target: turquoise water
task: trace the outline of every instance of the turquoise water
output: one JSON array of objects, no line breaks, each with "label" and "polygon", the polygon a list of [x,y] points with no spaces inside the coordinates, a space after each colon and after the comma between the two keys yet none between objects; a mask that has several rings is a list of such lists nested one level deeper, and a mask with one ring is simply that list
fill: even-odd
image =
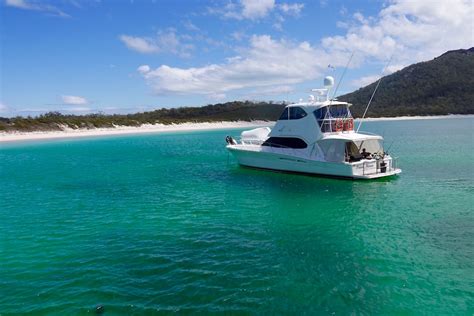
[{"label": "turquoise water", "polygon": [[474,118],[456,119],[373,122],[366,123],[363,129],[385,135],[387,147],[395,140],[390,150],[399,158],[402,175],[391,180],[365,182],[319,178],[240,168],[224,149],[226,134],[238,135],[239,130],[110,137],[0,145],[0,314],[19,313],[46,314],[95,314],[98,305],[105,314],[139,314],[160,312],[208,312],[319,314],[474,314]]}]

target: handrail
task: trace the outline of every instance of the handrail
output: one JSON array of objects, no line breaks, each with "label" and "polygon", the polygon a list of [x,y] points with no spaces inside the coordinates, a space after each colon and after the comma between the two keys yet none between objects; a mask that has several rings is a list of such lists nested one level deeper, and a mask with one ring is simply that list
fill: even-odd
[{"label": "handrail", "polygon": [[[319,126],[322,133],[342,132],[347,131],[353,131],[354,129],[354,118],[351,116],[339,117],[335,117],[337,118],[330,116],[332,117],[326,117],[322,119],[317,119],[318,123]],[[333,123],[339,122],[341,120],[343,125],[342,130],[338,131],[333,129]],[[352,128],[348,129],[345,129],[345,127],[346,123],[351,120],[352,120]],[[328,129],[327,127],[329,127],[329,131]]]}]

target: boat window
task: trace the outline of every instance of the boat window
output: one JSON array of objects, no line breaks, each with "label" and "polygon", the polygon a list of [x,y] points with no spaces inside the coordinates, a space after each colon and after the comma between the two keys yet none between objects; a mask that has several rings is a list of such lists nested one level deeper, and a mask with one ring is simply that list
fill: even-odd
[{"label": "boat window", "polygon": [[331,123],[327,116],[328,116],[328,109],[327,107],[323,107],[314,111],[313,113],[320,127],[322,132],[330,132],[331,130]]},{"label": "boat window", "polygon": [[351,114],[349,109],[347,105],[332,105],[331,107],[330,105],[329,111],[332,118],[342,118],[351,117]]},{"label": "boat window", "polygon": [[279,119],[280,120],[288,120],[289,109],[287,106],[283,111]]},{"label": "boat window", "polygon": [[290,120],[299,119],[300,119],[306,116],[307,114],[302,108],[298,107],[291,107],[290,110]]},{"label": "boat window", "polygon": [[307,114],[302,108],[298,107],[289,107],[285,108],[279,119],[280,120],[289,120],[287,119],[293,120],[300,119],[306,116]]},{"label": "boat window", "polygon": [[326,117],[327,111],[327,107],[323,107],[321,108],[320,108],[314,111],[314,114],[317,120],[322,120]]},{"label": "boat window", "polygon": [[291,137],[271,137],[265,141],[262,145],[263,146],[275,147],[280,148],[289,148],[300,149],[307,148],[307,145],[305,141],[299,138]]}]

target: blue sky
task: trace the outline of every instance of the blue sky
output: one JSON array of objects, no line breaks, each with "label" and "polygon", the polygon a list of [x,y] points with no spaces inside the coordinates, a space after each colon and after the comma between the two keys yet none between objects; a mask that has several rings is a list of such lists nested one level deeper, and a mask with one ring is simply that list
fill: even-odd
[{"label": "blue sky", "polygon": [[377,1],[289,1],[267,0],[185,1],[157,1],[2,0],[0,7],[1,46],[0,55],[0,116],[33,115],[55,110],[80,114],[92,112],[123,113],[179,106],[196,106],[234,100],[295,100],[308,97],[311,88],[319,88],[325,75],[331,75],[338,79],[353,51],[355,56],[337,94],[349,92],[376,80],[380,76],[386,62],[393,56],[385,75],[412,63],[431,59],[448,50],[474,47],[473,22],[474,10],[472,0],[440,1]]}]

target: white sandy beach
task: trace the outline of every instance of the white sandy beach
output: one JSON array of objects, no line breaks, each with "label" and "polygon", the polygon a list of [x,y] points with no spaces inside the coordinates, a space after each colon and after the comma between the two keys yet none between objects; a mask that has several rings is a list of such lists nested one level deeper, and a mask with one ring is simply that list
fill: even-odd
[{"label": "white sandy beach", "polygon": [[[0,132],[0,143],[5,142],[27,141],[36,140],[85,137],[93,137],[111,135],[140,134],[149,133],[159,133],[189,131],[211,130],[267,126],[273,126],[275,122],[263,121],[254,121],[250,122],[244,121],[236,121],[232,122],[187,123],[166,125],[162,124],[148,124],[137,127],[123,126],[117,126],[113,128],[81,129],[73,129],[65,127],[60,131],[17,132]],[[442,116],[416,116],[394,117],[370,118],[366,118],[365,121],[383,121],[406,120],[444,119],[448,118],[452,119],[459,118],[474,117],[474,115],[446,115]]]},{"label": "white sandy beach", "polygon": [[162,124],[146,124],[138,127],[124,126],[117,126],[113,128],[79,129],[73,129],[64,127],[62,131],[13,132],[0,132],[0,142],[13,142],[18,141],[41,140],[66,138],[89,137],[112,135],[139,134],[152,133],[178,132],[185,131],[213,130],[251,127],[266,126],[272,126],[275,122],[259,121],[254,121],[250,122],[244,121],[235,121],[233,122],[187,123],[166,125]]}]

